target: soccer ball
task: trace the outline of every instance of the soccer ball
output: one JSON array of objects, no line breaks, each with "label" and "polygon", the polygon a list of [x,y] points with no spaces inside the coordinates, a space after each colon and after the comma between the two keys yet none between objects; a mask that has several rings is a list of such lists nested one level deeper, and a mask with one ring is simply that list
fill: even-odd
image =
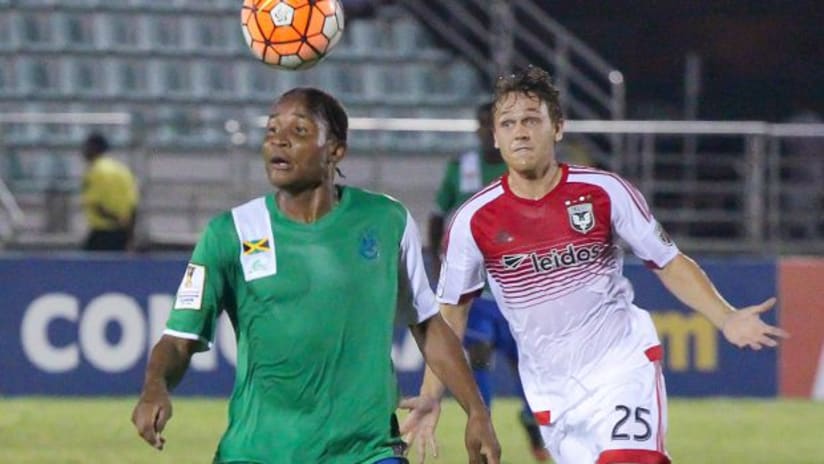
[{"label": "soccer ball", "polygon": [[283,69],[291,70],[304,69],[314,66],[340,41],[344,27],[344,15],[342,6],[339,0],[244,0],[241,15],[242,31],[253,54],[264,63]]}]

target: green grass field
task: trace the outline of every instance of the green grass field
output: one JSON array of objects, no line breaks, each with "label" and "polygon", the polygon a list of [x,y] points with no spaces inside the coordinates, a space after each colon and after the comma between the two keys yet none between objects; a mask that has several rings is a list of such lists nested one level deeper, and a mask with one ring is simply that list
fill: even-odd
[{"label": "green grass field", "polygon": [[[225,423],[225,404],[222,400],[199,399],[176,399],[174,417],[166,430],[167,448],[162,452],[155,451],[140,440],[129,422],[133,399],[59,399],[41,398],[9,399],[0,399],[0,463],[46,463],[51,464],[140,463],[162,464],[209,463],[217,441]],[[774,401],[721,399],[703,400],[676,400],[670,402],[670,426],[668,448],[676,463],[740,464],[811,464],[824,462],[824,404],[804,401]],[[517,403],[511,400],[498,400],[494,405],[493,415],[504,452],[503,463],[526,464],[533,462],[526,448],[526,438],[517,421]],[[463,415],[454,402],[446,402],[439,430],[441,446],[440,459],[426,461],[444,464],[467,463],[463,442]]]}]

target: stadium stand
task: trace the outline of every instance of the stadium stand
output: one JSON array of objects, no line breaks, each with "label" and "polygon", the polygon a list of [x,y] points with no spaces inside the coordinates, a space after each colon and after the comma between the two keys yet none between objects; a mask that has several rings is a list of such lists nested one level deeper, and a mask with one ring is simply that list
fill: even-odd
[{"label": "stadium stand", "polygon": [[[463,21],[472,41],[482,45],[481,50],[466,50],[433,33],[439,16],[425,14],[419,1],[374,2],[362,17],[350,18],[342,42],[321,66],[299,73],[276,71],[252,59],[240,33],[236,0],[187,1],[9,0],[0,1],[0,191],[0,229],[16,232],[0,235],[7,248],[74,245],[82,238],[82,220],[76,194],[83,167],[77,148],[90,128],[103,128],[120,156],[139,174],[143,198],[138,233],[147,246],[190,245],[206,220],[217,211],[268,190],[257,156],[261,135],[260,118],[276,94],[297,85],[320,86],[339,96],[355,119],[409,118],[409,126],[399,130],[351,130],[350,155],[343,166],[348,182],[388,192],[404,200],[421,223],[428,212],[444,160],[474,144],[472,130],[409,130],[421,118],[436,118],[445,127],[472,119],[474,106],[486,96],[491,73],[484,49],[494,39],[477,34],[490,19],[492,1],[443,2],[448,20]],[[562,153],[575,160],[574,149],[594,163],[619,171],[638,184],[674,236],[689,249],[715,252],[781,250],[812,252],[824,249],[824,220],[821,215],[822,187],[810,188],[808,211],[784,211],[781,206],[788,187],[778,156],[791,136],[820,141],[824,131],[820,125],[703,124],[623,121],[623,81],[620,73],[529,1],[519,2],[514,19],[547,25],[540,35],[549,52],[544,62],[572,98],[564,102],[570,121],[567,134],[577,142],[561,147]],[[514,62],[522,64],[536,58],[536,33],[533,27],[520,27]],[[804,240],[785,241],[781,231],[793,222],[803,222]]]},{"label": "stadium stand", "polygon": [[[259,145],[260,131],[253,123],[278,93],[298,84],[323,87],[341,98],[354,116],[394,115],[415,117],[435,114],[468,117],[482,90],[474,68],[435,46],[417,22],[393,8],[383,8],[376,17],[350,19],[344,39],[324,65],[300,74],[276,71],[251,59],[237,24],[238,7],[235,1],[185,2],[132,1],[114,4],[90,0],[67,2],[2,2],[0,20],[0,112],[40,114],[75,112],[111,112],[120,108],[134,117],[128,125],[106,125],[120,154],[140,173],[145,199],[142,232],[151,239],[193,234],[210,215],[250,193],[246,181],[238,176],[255,175],[254,167],[239,173],[230,152],[249,158]],[[76,149],[90,126],[80,123],[9,123],[3,124],[3,177],[26,213],[26,221],[18,236],[32,240],[43,233],[66,233],[56,242],[69,244],[79,232],[75,214],[46,228],[49,206],[44,193],[58,183],[60,195],[73,213],[79,211],[74,196],[82,166]],[[465,133],[444,141],[434,134],[371,134],[365,138],[359,134],[352,139],[352,153],[430,151],[438,148],[451,151],[470,145],[473,139]],[[224,127],[227,120],[243,122],[243,143],[231,142]],[[259,178],[256,191],[266,191],[265,181]]]}]

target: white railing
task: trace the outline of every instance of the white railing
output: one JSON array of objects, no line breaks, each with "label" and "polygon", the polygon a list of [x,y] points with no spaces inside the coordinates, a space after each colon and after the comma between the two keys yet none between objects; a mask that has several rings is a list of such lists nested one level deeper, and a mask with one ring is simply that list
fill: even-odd
[{"label": "white railing", "polygon": [[0,220],[0,245],[13,239],[16,232],[23,224],[25,217],[14,196],[2,179],[0,179],[0,205],[3,213],[8,217],[7,221]]},{"label": "white railing", "polygon": [[[634,182],[652,205],[657,216],[687,250],[702,252],[762,253],[824,253],[824,179],[819,177],[824,171],[824,149],[814,154],[791,152],[789,142],[803,140],[806,146],[824,146],[824,124],[773,124],[761,122],[700,121],[693,122],[573,120],[566,123],[567,140],[581,134],[618,137],[625,150],[609,154],[608,167]],[[86,129],[116,125],[127,130],[130,142],[117,148],[120,155],[125,155],[139,176],[146,201],[141,210],[141,222],[156,224],[144,229],[150,242],[177,242],[192,239],[210,215],[268,187],[259,171],[258,152],[263,116],[249,121],[238,120],[190,121],[194,125],[218,124],[223,137],[209,152],[187,145],[189,139],[171,137],[163,146],[156,145],[156,134],[167,126],[161,119],[147,125],[125,113],[0,113],[0,134],[6,126],[81,125]],[[424,222],[440,178],[444,162],[477,126],[473,119],[351,117],[351,136],[383,141],[382,148],[370,152],[353,146],[348,157],[347,182],[393,193],[409,205],[418,221]],[[73,152],[75,161],[82,164],[78,154],[79,141],[55,145],[53,136],[17,144],[11,138],[0,136],[0,166],[13,154],[23,156],[42,142],[41,149]],[[0,206],[17,222],[50,212],[16,200],[15,184],[11,181],[6,195],[0,184]],[[447,148],[437,153],[419,147],[417,151],[392,149],[392,141],[424,134]],[[30,227],[25,234],[27,240],[49,240],[47,231]],[[573,148],[566,140],[558,148],[563,157]],[[697,139],[697,150],[687,150],[687,138]],[[175,219],[175,228],[165,225]],[[26,192],[26,199],[38,193]],[[79,203],[72,206],[79,214]]]}]

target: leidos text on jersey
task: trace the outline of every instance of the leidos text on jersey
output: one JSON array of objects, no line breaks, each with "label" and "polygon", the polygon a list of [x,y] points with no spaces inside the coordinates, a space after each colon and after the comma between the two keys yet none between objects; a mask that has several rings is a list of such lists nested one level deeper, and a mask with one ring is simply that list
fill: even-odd
[{"label": "leidos text on jersey", "polygon": [[528,259],[534,273],[545,273],[554,270],[569,267],[594,261],[600,257],[606,246],[602,243],[593,243],[580,245],[570,244],[563,248],[554,248],[543,254],[536,252],[532,252],[528,254],[506,255],[502,256],[502,263],[506,269],[513,270],[519,268],[522,263]]}]

